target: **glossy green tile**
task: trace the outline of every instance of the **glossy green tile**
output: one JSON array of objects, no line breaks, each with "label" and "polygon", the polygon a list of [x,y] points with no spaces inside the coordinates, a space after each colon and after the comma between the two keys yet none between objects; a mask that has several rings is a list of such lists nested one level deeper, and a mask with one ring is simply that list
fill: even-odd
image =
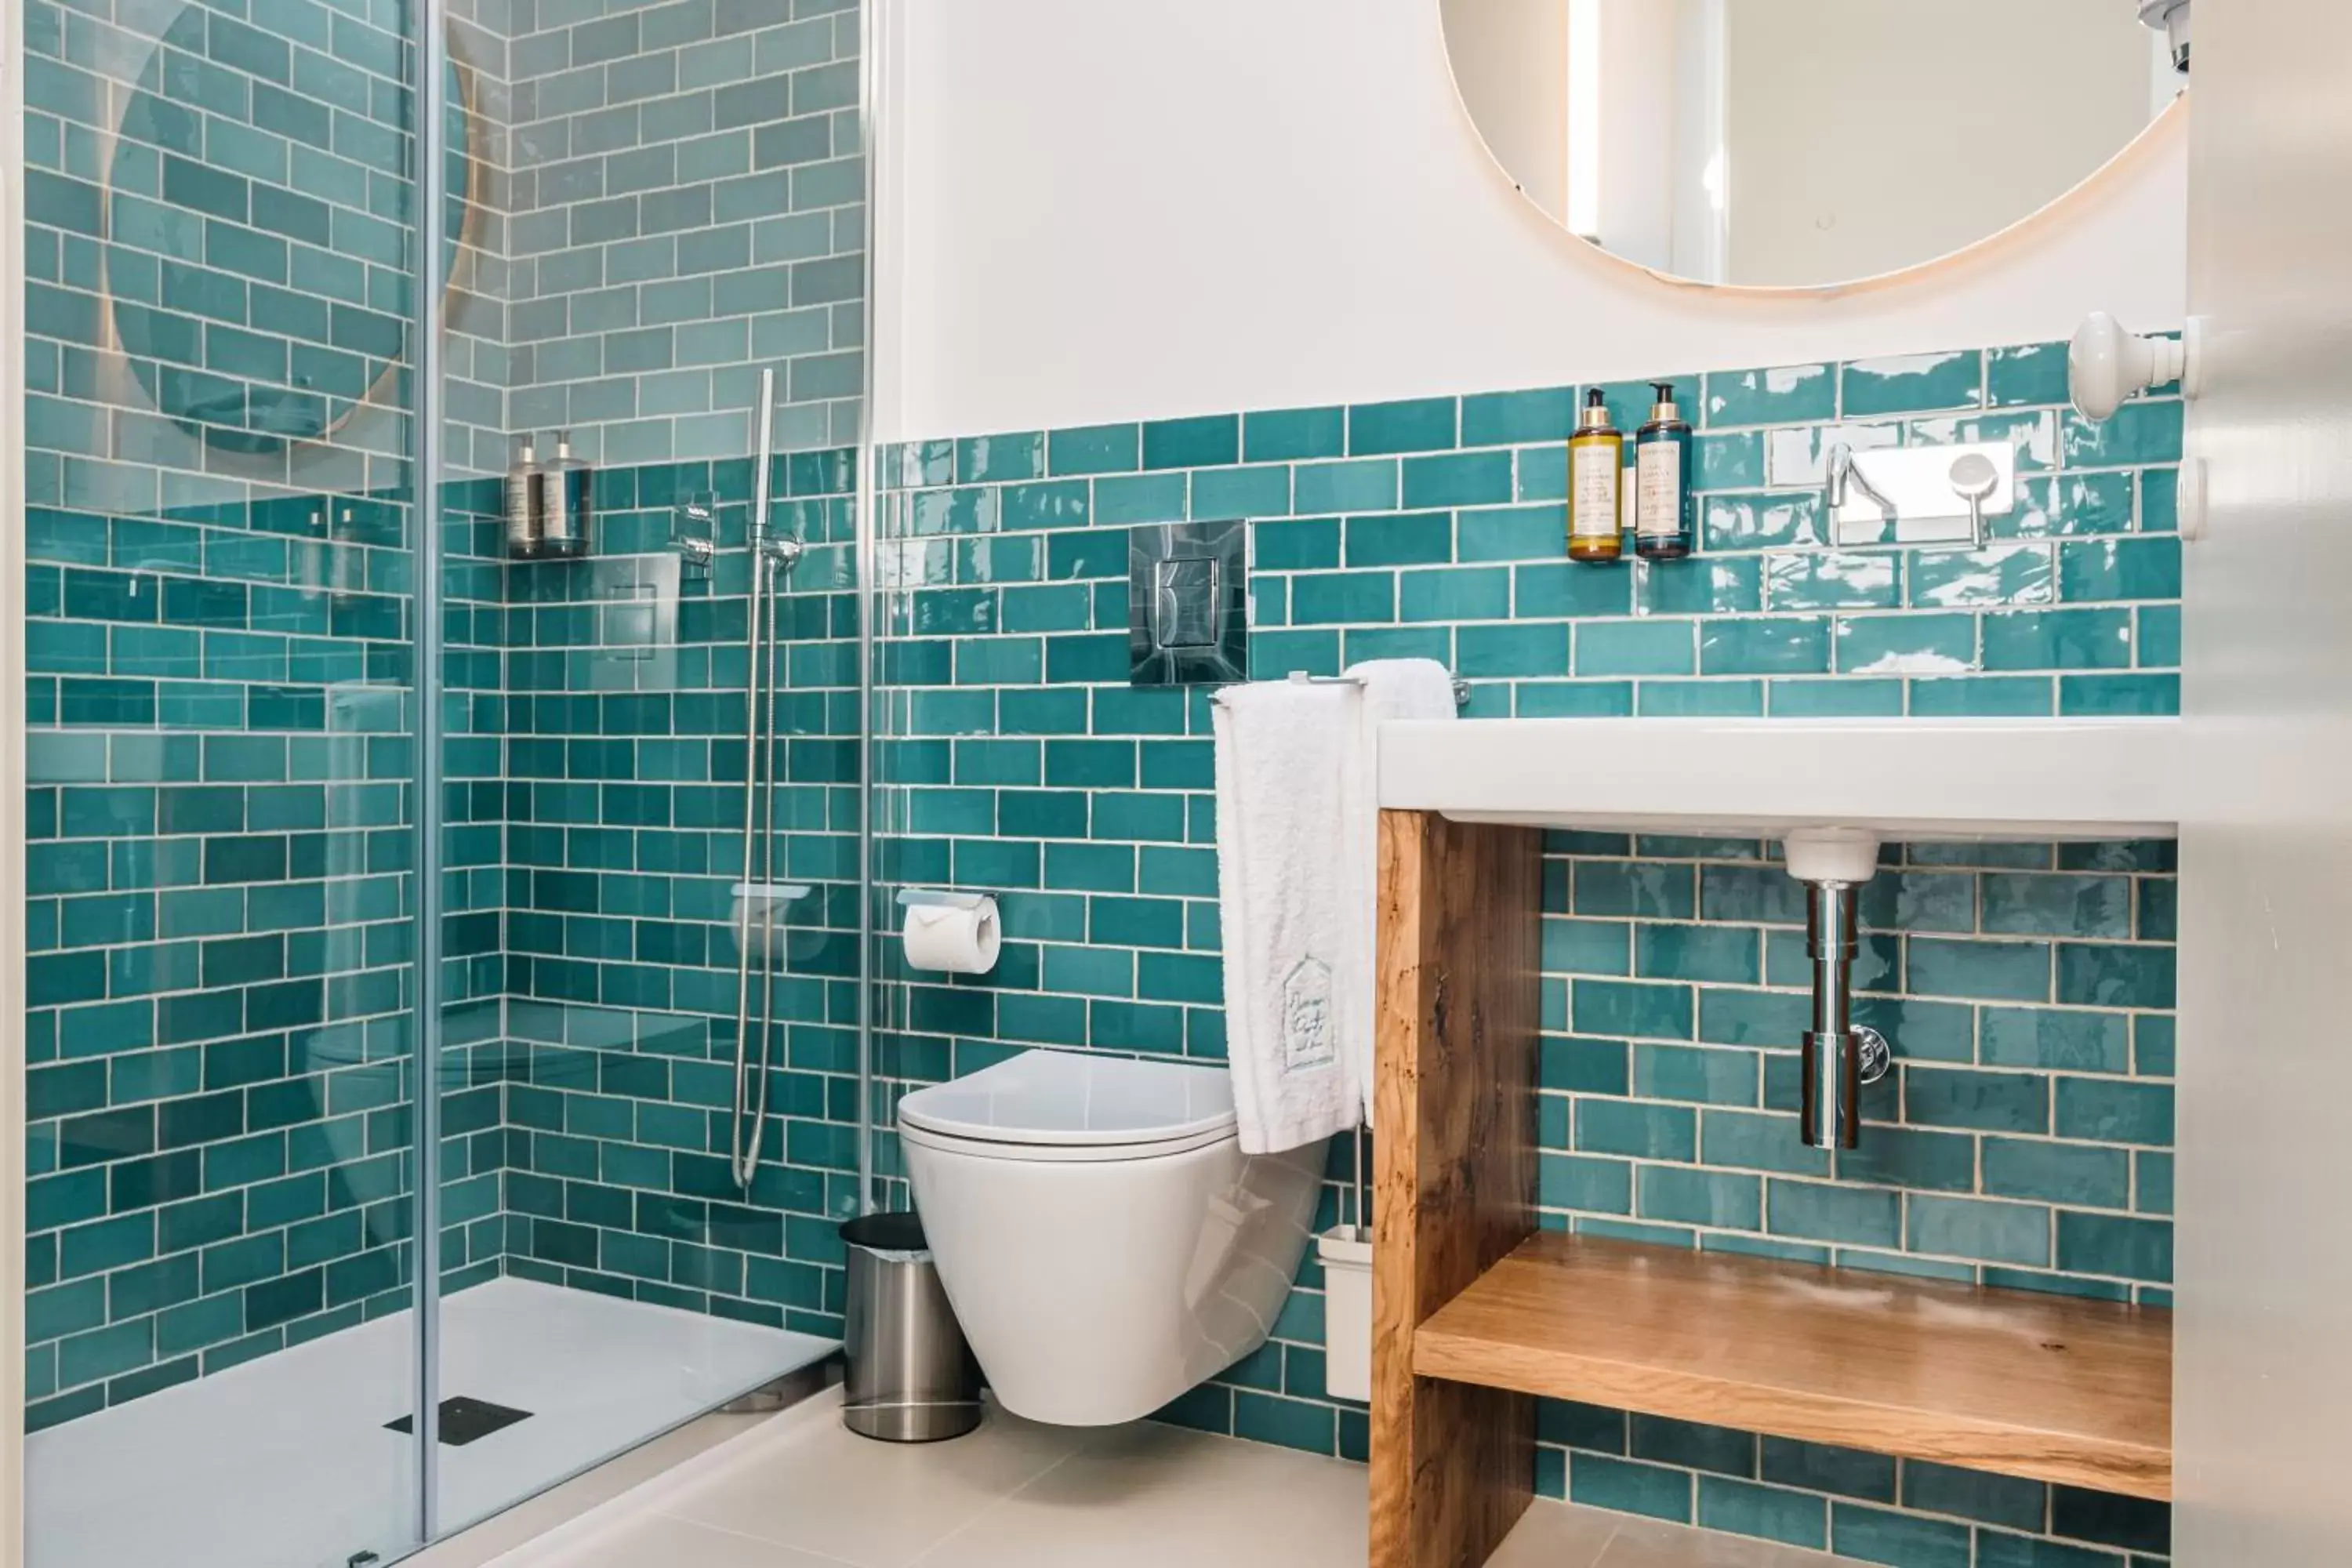
[{"label": "glossy green tile", "polygon": [[1995,349],[1986,352],[1988,404],[1995,407],[2062,405],[2071,397],[2067,364],[2068,345],[2060,342]]},{"label": "glossy green tile", "polygon": [[1509,453],[1483,451],[1406,458],[1402,461],[1402,499],[1407,508],[1468,507],[1505,504],[1514,498],[1514,466]]},{"label": "glossy green tile", "polygon": [[1355,457],[1450,449],[1457,444],[1457,405],[1452,398],[1428,398],[1396,402],[1354,405],[1348,409],[1348,452]]},{"label": "glossy green tile", "polygon": [[1849,418],[1979,406],[1984,397],[1984,359],[1978,352],[1908,355],[1853,362],[1843,366],[1841,377],[1841,412]]},{"label": "glossy green tile", "polygon": [[1756,619],[1716,620],[1701,623],[1699,630],[1699,671],[1706,675],[1793,675],[1827,673],[1831,664],[1831,622],[1827,616],[1778,616]]},{"label": "glossy green tile", "polygon": [[1512,574],[1507,567],[1444,568],[1406,571],[1399,575],[1399,616],[1405,621],[1458,622],[1507,619],[1512,607]]},{"label": "glossy green tile", "polygon": [[1189,488],[1186,476],[1181,473],[1156,473],[1100,479],[1095,482],[1092,501],[1092,521],[1104,526],[1181,521],[1188,515]]},{"label": "glossy green tile", "polygon": [[2057,595],[2057,577],[2050,545],[2029,542],[1990,545],[1976,550],[1934,549],[1911,552],[1906,565],[1906,580],[1911,604],[1919,609],[2050,604]]},{"label": "glossy green tile", "polygon": [[2083,1078],[2061,1077],[2053,1084],[2054,1128],[2059,1136],[2102,1142],[2164,1146],[2171,1144],[2174,1128],[2173,1092],[2170,1084]]},{"label": "glossy green tile", "polygon": [[1989,1066],[2119,1073],[2129,1071],[2128,1020],[2118,1014],[2038,1008],[1985,1007],[1979,1014],[1979,1057]]},{"label": "glossy green tile", "polygon": [[2177,536],[2072,541],[2059,546],[2059,592],[2068,603],[2137,599],[2172,600],[2180,597],[2181,550]]},{"label": "glossy green tile", "polygon": [[1148,469],[1195,468],[1237,463],[1241,455],[1241,422],[1237,416],[1224,415],[1145,422],[1141,435],[1142,466]]},{"label": "glossy green tile", "polygon": [[[1576,626],[1576,673],[1580,677],[1686,675],[1696,672],[1700,623],[1685,620],[1643,620],[1588,622]],[[1591,568],[1573,568],[1580,573],[1590,573]]]},{"label": "glossy green tile", "polygon": [[1567,623],[1533,623],[1515,626],[1465,626],[1457,629],[1455,674],[1469,679],[1563,676],[1569,672],[1570,631]]},{"label": "glossy green tile", "polygon": [[2047,1511],[2047,1487],[2039,1482],[1915,1460],[1905,1465],[1902,1500],[1907,1508],[2030,1531],[2039,1529]]},{"label": "glossy green tile", "polygon": [[1764,710],[1763,684],[1753,680],[1695,680],[1643,679],[1637,689],[1637,712],[1643,717],[1760,717]]},{"label": "glossy green tile", "polygon": [[1244,459],[1251,463],[1278,462],[1339,457],[1346,452],[1347,410],[1334,407],[1255,412],[1243,416]]},{"label": "glossy green tile", "polygon": [[1615,1458],[1579,1450],[1569,1457],[1568,1500],[1578,1504],[1687,1523],[1693,1516],[1693,1479],[1687,1471]]},{"label": "glossy green tile", "polygon": [[2014,611],[1985,616],[1982,624],[1982,667],[1988,670],[2129,668],[2133,661],[2131,611],[2121,609]]},{"label": "glossy green tile", "polygon": [[1697,615],[1749,613],[1762,608],[1762,563],[1757,556],[1691,557],[1680,562],[1653,563],[1641,580],[1641,612],[1654,615]]},{"label": "glossy green tile", "polygon": [[2178,605],[2143,605],[2137,607],[2135,646],[2137,665],[2143,668],[2167,669],[2176,668],[2181,664],[2180,610]]},{"label": "glossy green tile", "polygon": [[1255,563],[1260,571],[1291,571],[1336,568],[1341,564],[1341,521],[1334,517],[1259,524],[1252,531]]},{"label": "glossy green tile", "polygon": [[2166,1283],[2172,1279],[2172,1226],[2163,1220],[2060,1211],[2057,1215],[2057,1261],[2061,1269]]},{"label": "glossy green tile", "polygon": [[1696,1156],[1697,1123],[1694,1109],[1606,1100],[1580,1100],[1574,1109],[1574,1139],[1579,1152],[1687,1162]]},{"label": "glossy green tile", "polygon": [[1463,563],[1524,560],[1556,560],[1565,555],[1566,519],[1563,507],[1536,506],[1463,510],[1457,516],[1457,559]]},{"label": "glossy green tile", "polygon": [[1597,568],[1576,563],[1549,561],[1519,565],[1516,570],[1513,611],[1520,619],[1579,619],[1625,615],[1630,607],[1633,574],[1628,571]]},{"label": "glossy green tile", "polygon": [[1764,442],[1754,433],[1727,434],[1703,434],[1696,437],[1694,489],[1704,491],[1732,490],[1753,488],[1767,483]]},{"label": "glossy green tile", "polygon": [[961,438],[955,444],[954,469],[957,479],[966,485],[1039,479],[1045,475],[1045,435],[1042,432],[1024,432],[1013,434]]},{"label": "glossy green tile", "polygon": [[1440,510],[1352,517],[1345,524],[1346,563],[1349,568],[1442,563],[1453,559],[1453,514]]},{"label": "glossy green tile", "polygon": [[[1900,1244],[1901,1198],[1897,1194],[1864,1188],[1778,1179],[1769,1184],[1769,1229],[1772,1235],[1855,1245],[1893,1247]],[[1794,1123],[1782,1121],[1787,1134],[1794,1137]]]},{"label": "glossy green tile", "polygon": [[1578,403],[1573,386],[1467,396],[1462,400],[1460,445],[1470,447],[1566,440],[1575,428]]},{"label": "glossy green tile", "polygon": [[1838,379],[1835,368],[1825,363],[1708,374],[1704,380],[1704,423],[1710,427],[1776,424],[1802,424],[1830,420],[1836,413]]},{"label": "glossy green tile", "polygon": [[1771,608],[1777,611],[1838,609],[1894,609],[1901,603],[1897,574],[1901,557],[1889,552],[1804,552],[1768,555],[1764,560],[1765,585]]},{"label": "glossy green tile", "polygon": [[1571,1209],[1590,1213],[1629,1215],[1633,1212],[1632,1164],[1624,1161],[1545,1152],[1538,1156],[1537,1201],[1540,1206],[1552,1209]]},{"label": "glossy green tile", "polygon": [[1631,681],[1551,681],[1519,683],[1514,689],[1514,715],[1520,718],[1631,717],[1633,711],[1634,689]]},{"label": "glossy green tile", "polygon": [[1698,1479],[1696,1522],[1701,1528],[1818,1550],[1827,1544],[1827,1504],[1820,1496],[1775,1487],[1760,1486],[1735,1478],[1705,1474]]},{"label": "glossy green tile", "polygon": [[1820,495],[1775,492],[1767,494],[1723,494],[1704,496],[1701,506],[1701,534],[1707,551],[1733,551],[1822,545],[1829,540]]},{"label": "glossy green tile", "polygon": [[1291,579],[1291,618],[1295,626],[1392,621],[1395,617],[1396,574],[1389,571],[1303,574]]},{"label": "glossy green tile", "polygon": [[1291,469],[1279,464],[1247,467],[1201,468],[1192,473],[1190,515],[1195,521],[1204,521],[1284,515],[1291,510]]},{"label": "glossy green tile", "polygon": [[1399,465],[1392,459],[1381,458],[1332,463],[1301,463],[1293,468],[1293,506],[1301,514],[1379,511],[1395,508],[1399,499]]},{"label": "glossy green tile", "polygon": [[2070,411],[2065,414],[2062,437],[2064,462],[2070,468],[2179,463],[2182,458],[2184,406],[2178,399],[2133,400],[2123,405],[2107,422],[2095,424]]},{"label": "glossy green tile", "polygon": [[2105,676],[2069,676],[2060,679],[2057,709],[2062,716],[2090,715],[2171,716],[2180,711],[2179,678],[2172,673]]},{"label": "glossy green tile", "polygon": [[1909,709],[1914,717],[2044,717],[2054,712],[2055,701],[2052,682],[2049,677],[1987,676],[1971,678],[1915,679],[1910,682]]},{"label": "glossy green tile", "polygon": [[1087,475],[1131,471],[1140,467],[1140,439],[1139,426],[1133,424],[1112,424],[1053,430],[1047,433],[1048,472],[1054,476]]}]

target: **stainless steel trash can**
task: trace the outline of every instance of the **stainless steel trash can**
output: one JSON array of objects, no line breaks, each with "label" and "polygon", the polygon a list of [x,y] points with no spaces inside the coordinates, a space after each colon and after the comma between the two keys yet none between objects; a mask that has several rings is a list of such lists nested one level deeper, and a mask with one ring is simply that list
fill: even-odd
[{"label": "stainless steel trash can", "polygon": [[840,1227],[846,1256],[845,1425],[858,1435],[892,1442],[925,1442],[954,1437],[971,1431],[982,1421],[979,1370],[940,1283],[919,1219],[913,1213],[883,1213],[851,1220]]}]

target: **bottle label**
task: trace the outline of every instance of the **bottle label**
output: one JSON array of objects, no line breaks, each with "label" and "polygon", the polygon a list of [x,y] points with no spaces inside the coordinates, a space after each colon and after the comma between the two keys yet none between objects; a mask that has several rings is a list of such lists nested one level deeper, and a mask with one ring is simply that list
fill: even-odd
[{"label": "bottle label", "polygon": [[1570,534],[1581,538],[1609,538],[1620,533],[1620,464],[1618,444],[1612,441],[1594,441],[1571,446],[1571,491]]},{"label": "bottle label", "polygon": [[1637,452],[1637,531],[1642,537],[1652,539],[1675,539],[1683,532],[1683,445],[1670,438],[1643,443]]}]

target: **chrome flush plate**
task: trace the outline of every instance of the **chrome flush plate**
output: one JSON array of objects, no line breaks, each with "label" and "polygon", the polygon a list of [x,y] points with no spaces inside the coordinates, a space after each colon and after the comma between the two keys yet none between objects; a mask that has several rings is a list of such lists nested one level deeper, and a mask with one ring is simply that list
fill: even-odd
[{"label": "chrome flush plate", "polygon": [[1240,521],[1134,527],[1129,532],[1129,623],[1130,682],[1137,685],[1220,683],[1247,679],[1247,524]]}]

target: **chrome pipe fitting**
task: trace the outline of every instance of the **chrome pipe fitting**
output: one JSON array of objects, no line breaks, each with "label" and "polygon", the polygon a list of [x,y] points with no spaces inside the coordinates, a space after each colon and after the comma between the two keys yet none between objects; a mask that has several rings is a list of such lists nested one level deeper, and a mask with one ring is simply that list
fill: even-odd
[{"label": "chrome pipe fitting", "polygon": [[1851,1015],[1852,965],[1859,952],[1854,884],[1811,879],[1807,882],[1807,952],[1813,968],[1813,1027],[1803,1036],[1800,1133],[1808,1146],[1849,1149],[1859,1146],[1861,1086],[1884,1077],[1892,1053],[1878,1031],[1853,1025]]}]

